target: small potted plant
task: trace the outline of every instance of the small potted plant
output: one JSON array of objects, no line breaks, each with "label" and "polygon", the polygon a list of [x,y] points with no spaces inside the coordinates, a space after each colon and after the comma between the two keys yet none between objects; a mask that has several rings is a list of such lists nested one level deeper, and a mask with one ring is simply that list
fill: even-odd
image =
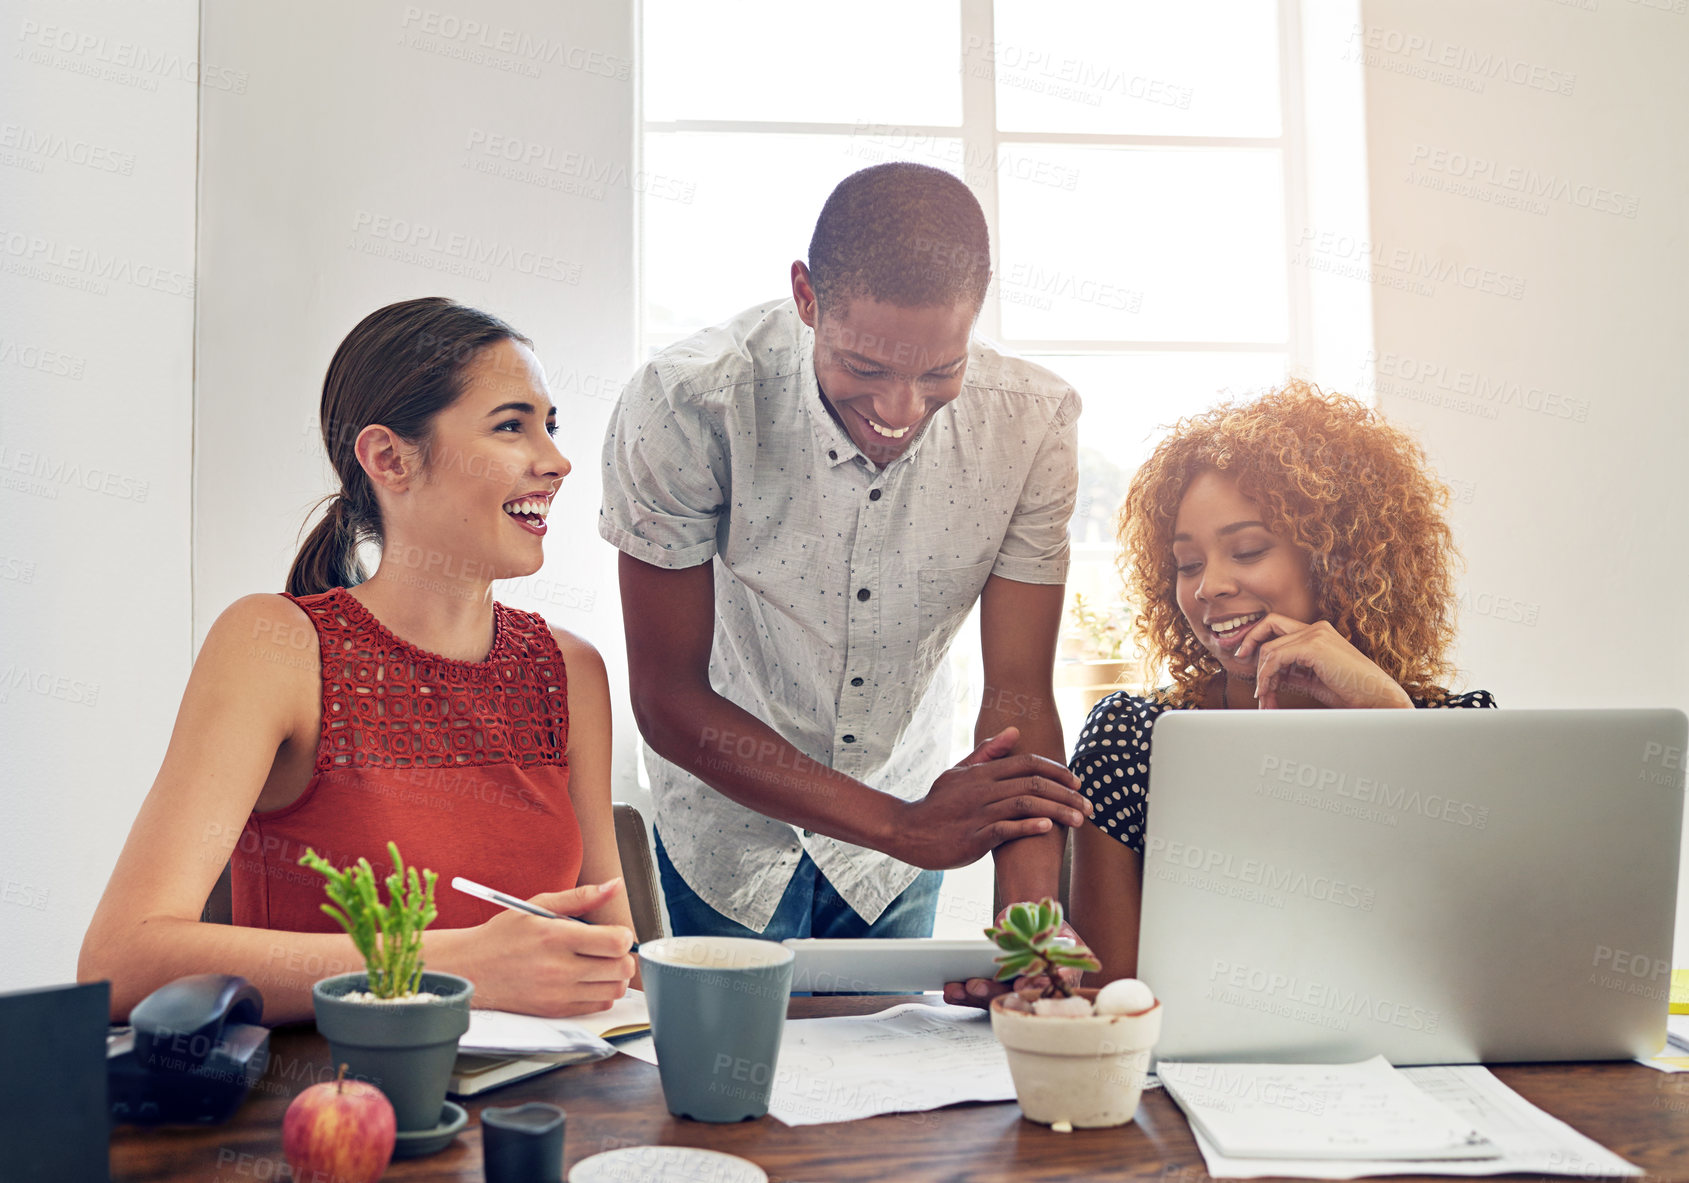
[{"label": "small potted plant", "polygon": [[446,1091],[461,1035],[468,1029],[473,983],[457,975],[423,971],[422,934],[437,915],[434,899],[436,872],[405,867],[395,843],[387,844],[394,871],[386,878],[387,903],[381,901],[373,870],[366,858],[342,872],[309,848],[298,862],[325,875],[328,900],[321,908],[348,932],[366,963],[366,971],[341,974],[314,983],[313,1000],[317,1029],[329,1042],[334,1061],[347,1063],[351,1074],[378,1086],[392,1103],[399,1133],[430,1130],[441,1125]]},{"label": "small potted plant", "polygon": [[1127,609],[1124,604],[1101,610],[1093,606],[1082,593],[1075,593],[1068,608],[1067,621],[1060,639],[1060,661],[1055,665],[1053,683],[1064,718],[1071,714],[1082,720],[1099,700],[1121,686],[1133,663],[1133,655],[1128,648]]},{"label": "small potted plant", "polygon": [[1060,1128],[1118,1126],[1133,1120],[1148,1070],[1150,1051],[1160,1034],[1161,1006],[1146,986],[1135,978],[1116,981],[1098,990],[1073,986],[1071,971],[1097,970],[1101,966],[1088,948],[1060,935],[1063,908],[1048,897],[1037,904],[1017,903],[1008,909],[1000,925],[984,931],[1002,950],[998,980],[1015,981],[1015,990],[992,1000],[992,1030],[1004,1047],[1024,1117]]}]

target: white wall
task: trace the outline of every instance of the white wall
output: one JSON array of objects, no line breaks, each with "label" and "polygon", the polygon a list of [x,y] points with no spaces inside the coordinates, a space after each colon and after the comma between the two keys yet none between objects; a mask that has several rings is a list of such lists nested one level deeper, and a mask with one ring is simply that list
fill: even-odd
[{"label": "white wall", "polygon": [[[625,704],[625,668],[612,549],[596,536],[599,454],[609,408],[635,363],[633,5],[559,5],[542,0],[509,0],[443,9],[395,2],[347,5],[320,0],[277,7],[207,0],[203,14],[206,52],[247,65],[252,81],[244,95],[206,93],[201,128],[194,626],[196,643],[228,603],[247,592],[282,588],[308,509],[337,486],[321,447],[318,411],[323,373],[340,340],[364,315],[394,300],[440,293],[498,314],[534,340],[559,409],[559,445],[574,466],[551,515],[544,570],[495,594],[588,637],[606,653],[616,703]],[[624,709],[618,730],[619,782],[632,783],[632,724]]]},{"label": "white wall", "polygon": [[[1363,0],[1363,25],[1347,46],[1365,60],[1372,244],[1378,401],[1392,418],[1416,429],[1455,488],[1454,518],[1468,563],[1459,660],[1471,684],[1495,690],[1503,706],[1689,706],[1689,647],[1680,624],[1689,585],[1689,505],[1684,464],[1689,439],[1689,248],[1683,212],[1689,207],[1689,16],[1680,0],[1553,3],[1542,0]],[[1324,263],[1342,263],[1353,249],[1334,239],[1310,244]],[[1408,273],[1421,264],[1460,266],[1459,278],[1414,280]],[[1680,894],[1678,964],[1689,954],[1689,897]],[[1544,867],[1544,874],[1584,874],[1592,869]]]},{"label": "white wall", "polygon": [[81,937],[138,805],[162,757],[191,656],[189,525],[191,442],[195,109],[199,87],[196,0],[158,0],[150,4],[5,1],[0,10],[0,390],[0,736],[6,783],[0,790],[0,990],[72,980]]},{"label": "white wall", "polygon": [[[613,551],[596,537],[597,456],[611,402],[635,363],[633,5],[504,0],[451,12],[405,4],[252,6],[227,0],[89,4],[6,1],[0,12],[7,65],[0,79],[0,689],[9,786],[0,796],[0,989],[71,980],[81,935],[163,753],[195,648],[218,613],[239,594],[281,588],[307,508],[332,487],[315,420],[322,375],[335,345],[361,316],[394,299],[441,293],[494,311],[534,338],[560,409],[560,443],[576,467],[553,514],[546,569],[498,594],[587,636],[604,649],[616,702],[627,701]],[[619,719],[618,796],[638,799],[626,708]]]},{"label": "white wall", "polygon": [[[1305,160],[1306,225],[1366,225],[1368,210],[1364,66],[1342,52],[1360,16],[1360,0],[1302,0],[1299,9]],[[1372,348],[1372,307],[1368,286],[1318,269],[1309,269],[1306,337],[1298,344],[1305,361],[1298,375],[1326,389],[1356,394],[1356,374],[1364,373]],[[1291,217],[1286,236],[1293,250],[1304,228]]]}]

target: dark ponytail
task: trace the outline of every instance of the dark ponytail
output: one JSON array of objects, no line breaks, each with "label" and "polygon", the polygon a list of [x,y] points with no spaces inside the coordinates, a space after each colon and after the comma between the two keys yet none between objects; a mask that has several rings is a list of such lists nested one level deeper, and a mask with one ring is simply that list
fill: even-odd
[{"label": "dark ponytail", "polygon": [[406,442],[422,448],[425,467],[433,418],[461,395],[465,370],[483,348],[507,339],[531,346],[531,342],[497,317],[437,296],[389,304],[364,318],[340,344],[325,375],[320,413],[325,450],[341,482],[341,490],[327,499],[327,511],[303,543],[287,577],[287,591],[297,597],[355,585],[368,577],[358,552],[362,543],[383,541],[381,515],[374,489],[356,457],[356,440],[364,428],[375,423],[386,427]]},{"label": "dark ponytail", "polygon": [[358,523],[360,516],[350,505],[344,494],[336,494],[326,499],[327,511],[305,540],[291,568],[287,582],[288,593],[298,596],[313,594],[336,587],[352,587],[369,577],[357,553],[359,545],[368,538],[379,538],[375,530],[367,529],[360,534]]}]

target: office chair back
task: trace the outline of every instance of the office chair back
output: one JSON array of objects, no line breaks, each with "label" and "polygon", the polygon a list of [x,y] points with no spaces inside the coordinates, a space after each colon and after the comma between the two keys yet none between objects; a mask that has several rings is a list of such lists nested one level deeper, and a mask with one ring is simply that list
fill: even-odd
[{"label": "office chair back", "polygon": [[207,923],[232,924],[232,890],[231,885],[232,863],[226,863],[210,892],[202,910],[201,921]]},{"label": "office chair back", "polygon": [[619,802],[612,805],[617,844],[637,940],[641,942],[662,938],[665,934],[655,862],[647,829],[640,811],[631,804]]}]

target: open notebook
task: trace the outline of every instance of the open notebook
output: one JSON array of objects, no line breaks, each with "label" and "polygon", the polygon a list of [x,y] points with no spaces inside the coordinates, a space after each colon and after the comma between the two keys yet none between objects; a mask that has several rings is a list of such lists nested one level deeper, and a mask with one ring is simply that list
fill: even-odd
[{"label": "open notebook", "polygon": [[465,1097],[570,1064],[606,1058],[615,1051],[608,1041],[649,1031],[649,1016],[643,992],[631,989],[608,1010],[561,1020],[485,1009],[472,1009],[469,1029],[459,1041],[459,1052],[448,1088],[452,1095]]}]

